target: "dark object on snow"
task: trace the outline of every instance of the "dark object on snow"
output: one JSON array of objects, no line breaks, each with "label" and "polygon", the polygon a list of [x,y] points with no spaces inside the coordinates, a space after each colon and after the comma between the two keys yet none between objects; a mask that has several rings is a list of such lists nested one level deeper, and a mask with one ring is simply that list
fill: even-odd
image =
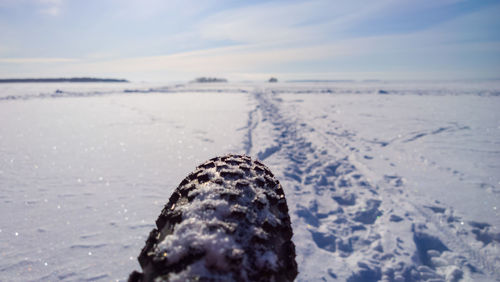
[{"label": "dark object on snow", "polygon": [[379,89],[378,94],[389,94],[389,92],[385,90],[380,90]]},{"label": "dark object on snow", "polygon": [[168,281],[185,281],[189,280],[212,281],[217,280],[250,281],[291,281],[297,276],[297,265],[295,259],[295,247],[291,239],[293,234],[284,193],[281,185],[265,165],[244,155],[229,155],[222,157],[216,157],[198,166],[195,171],[188,175],[175,190],[156,221],[157,228],[152,230],[138,258],[143,273],[133,271],[128,281],[152,281],[156,279]]},{"label": "dark object on snow", "polygon": [[270,83],[274,83],[278,82],[278,79],[274,77],[271,77],[269,80]]}]

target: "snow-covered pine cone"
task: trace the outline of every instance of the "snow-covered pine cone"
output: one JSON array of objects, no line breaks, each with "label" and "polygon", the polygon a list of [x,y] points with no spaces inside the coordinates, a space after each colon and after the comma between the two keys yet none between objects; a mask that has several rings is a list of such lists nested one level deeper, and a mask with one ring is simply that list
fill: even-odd
[{"label": "snow-covered pine cone", "polygon": [[180,281],[193,280],[278,281],[291,281],[297,276],[297,265],[295,259],[295,247],[291,239],[293,234],[284,193],[281,185],[274,177],[273,173],[263,164],[244,155],[229,155],[211,159],[199,166],[181,182],[162,211],[156,222],[157,228],[152,230],[138,258],[143,273],[134,271],[129,277],[129,281],[148,281],[157,280]]}]

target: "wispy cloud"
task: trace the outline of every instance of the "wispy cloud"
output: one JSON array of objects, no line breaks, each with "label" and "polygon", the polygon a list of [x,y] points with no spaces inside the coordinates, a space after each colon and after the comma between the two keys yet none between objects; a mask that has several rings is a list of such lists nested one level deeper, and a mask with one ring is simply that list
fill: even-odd
[{"label": "wispy cloud", "polygon": [[39,13],[51,16],[57,16],[61,13],[63,5],[64,0],[37,0],[39,4],[42,7],[39,9]]},{"label": "wispy cloud", "polygon": [[[130,78],[152,74],[163,76],[224,75],[266,73],[291,73],[330,74],[349,73],[372,74],[405,72],[412,76],[414,72],[429,73],[428,69],[448,73],[452,70],[486,72],[499,69],[500,22],[496,16],[500,11],[500,5],[478,6],[474,13],[463,9],[458,12],[448,12],[457,9],[456,2],[472,3],[464,0],[431,0],[411,1],[389,0],[371,1],[361,0],[345,1],[323,0],[301,1],[280,1],[243,3],[223,0],[207,0],[202,3],[192,0],[147,0],[143,1],[123,0],[92,1],[87,4],[62,0],[30,0],[34,9],[55,8],[49,15],[60,15],[62,11],[76,15],[78,27],[88,24],[88,17],[92,16],[92,27],[76,35],[73,28],[59,30],[59,21],[48,21],[43,17],[35,17],[34,23],[42,23],[43,27],[40,31],[50,30],[49,40],[37,33],[37,26],[20,32],[12,32],[8,25],[1,34],[12,34],[4,38],[21,38],[20,34],[31,34],[23,40],[6,40],[0,68],[9,75],[16,71],[31,71],[44,68],[40,65],[52,63],[50,71],[63,73],[111,74]],[[28,48],[26,42],[34,42],[33,37],[41,44],[38,49]],[[97,16],[87,14],[100,7],[106,9]],[[82,16],[74,14],[77,7],[82,9]],[[41,58],[34,58],[33,54],[39,54]],[[27,58],[22,58],[24,50]],[[4,58],[9,55],[16,58]]]},{"label": "wispy cloud", "polygon": [[139,19],[146,20],[158,16],[181,18],[188,18],[197,14],[213,5],[216,0],[206,0],[202,1],[192,0],[140,0],[142,1],[134,0],[109,0],[109,2],[113,3],[116,8],[113,12],[118,18]]},{"label": "wispy cloud", "polygon": [[[84,68],[100,70],[113,73],[128,73],[133,75],[150,71],[157,72],[183,74],[220,74],[229,76],[239,73],[285,73],[289,70],[316,73],[320,71],[339,74],[358,71],[361,75],[387,73],[395,74],[399,71],[404,71],[411,76],[418,72],[434,76],[436,72],[441,72],[445,76],[455,75],[459,72],[470,74],[478,70],[478,66],[469,70],[464,67],[471,64],[465,61],[480,61],[482,54],[500,51],[500,42],[466,41],[471,36],[468,32],[462,33],[457,31],[464,30],[474,22],[475,29],[483,29],[491,24],[493,18],[487,15],[496,13],[497,8],[487,13],[481,12],[469,14],[425,30],[408,33],[340,39],[328,42],[312,41],[307,44],[291,44],[259,43],[249,42],[235,46],[214,48],[207,50],[179,53],[170,55],[141,57],[121,59],[84,64]],[[489,72],[486,67],[483,72]],[[309,69],[303,67],[309,65]]]},{"label": "wispy cloud", "polygon": [[39,64],[60,63],[72,63],[80,61],[78,60],[80,59],[64,58],[0,58],[0,63],[15,64]]},{"label": "wispy cloud", "polygon": [[[411,1],[389,0],[372,1],[356,0],[348,1],[314,0],[312,1],[299,1],[263,3],[239,8],[226,10],[216,13],[201,21],[198,26],[202,38],[209,40],[224,40],[236,42],[241,44],[266,42],[287,44],[291,43],[314,44],[318,42],[330,42],[359,36],[361,30],[366,29],[367,22],[371,24],[383,21],[391,17],[403,17],[445,7],[465,0],[451,0],[435,1],[431,0]],[[396,27],[392,29],[384,27],[385,34],[404,32]]]},{"label": "wispy cloud", "polygon": [[242,43],[259,43],[264,42],[273,43],[301,41],[305,42],[325,37],[329,30],[346,28],[339,22],[359,13],[360,10],[366,10],[366,6],[373,6],[372,4],[364,5],[359,5],[361,1],[340,2],[324,1],[295,2],[273,3],[273,2],[219,12],[203,20],[199,25],[199,29],[203,38],[211,40],[227,40]]}]

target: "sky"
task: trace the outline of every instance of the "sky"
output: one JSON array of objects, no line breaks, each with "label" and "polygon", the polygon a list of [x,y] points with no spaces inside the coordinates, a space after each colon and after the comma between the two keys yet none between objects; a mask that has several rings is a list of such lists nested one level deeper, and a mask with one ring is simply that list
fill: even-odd
[{"label": "sky", "polygon": [[0,78],[35,77],[61,77],[82,76],[124,78],[134,81],[185,81],[201,76],[223,77],[232,80],[267,80],[271,75],[283,79],[416,79],[496,79],[500,77],[500,0],[352,0],[348,1],[326,0],[299,1],[185,0],[0,0]]}]

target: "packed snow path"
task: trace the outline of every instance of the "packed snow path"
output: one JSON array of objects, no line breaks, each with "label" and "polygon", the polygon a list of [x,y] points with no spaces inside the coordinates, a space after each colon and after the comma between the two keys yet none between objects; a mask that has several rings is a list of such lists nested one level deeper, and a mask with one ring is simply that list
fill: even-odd
[{"label": "packed snow path", "polygon": [[296,103],[288,103],[273,89],[257,90],[254,96],[258,103],[255,110],[250,113],[250,120],[247,151],[269,164],[279,175],[287,189],[287,197],[290,204],[298,254],[299,274],[298,280],[325,280],[338,279],[342,281],[453,281],[483,279],[494,279],[500,277],[500,264],[498,254],[499,233],[489,233],[489,224],[471,221],[466,224],[448,208],[435,202],[423,205],[407,191],[402,177],[386,175],[379,178],[357,158],[350,148],[349,134],[329,131],[307,124],[316,113],[310,111],[308,116],[301,116]]}]

